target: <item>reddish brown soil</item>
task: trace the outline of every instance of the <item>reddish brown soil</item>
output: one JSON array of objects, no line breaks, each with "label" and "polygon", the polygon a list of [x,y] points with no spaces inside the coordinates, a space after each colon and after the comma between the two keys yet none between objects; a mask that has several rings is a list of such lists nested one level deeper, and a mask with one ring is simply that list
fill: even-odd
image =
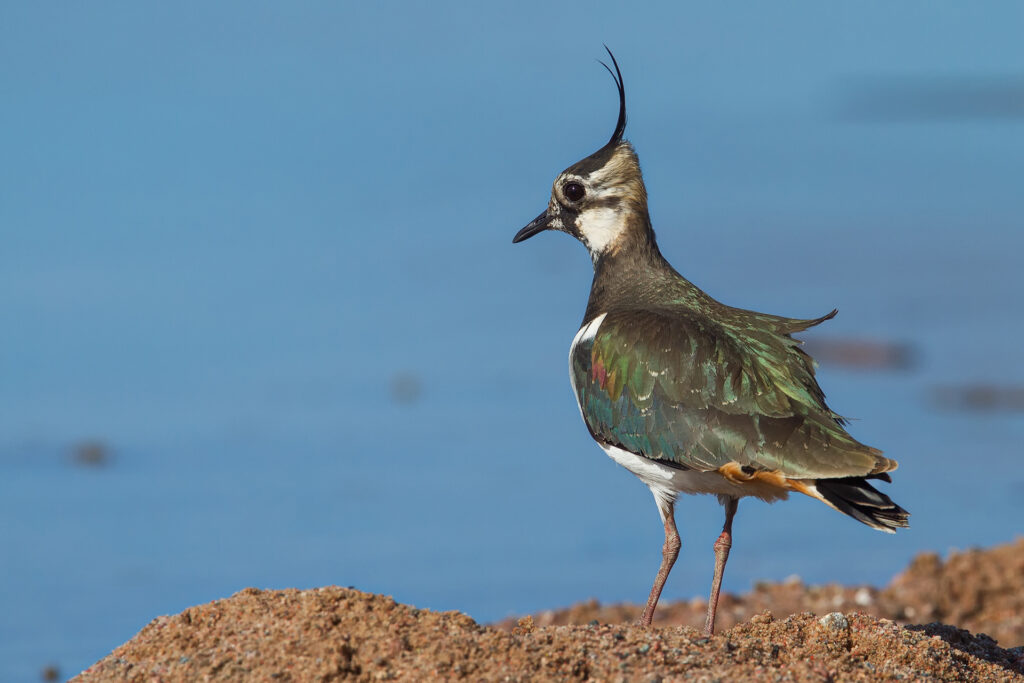
[{"label": "reddish brown soil", "polygon": [[[765,585],[743,598],[731,598],[723,622],[737,619],[736,606],[752,610],[756,604],[795,605],[798,611],[816,604],[824,617],[803,613],[776,619],[766,612],[707,639],[694,628],[674,626],[640,629],[627,624],[539,625],[528,616],[510,630],[484,626],[457,612],[438,613],[395,603],[391,598],[334,587],[309,590],[260,591],[253,589],[149,623],[136,637],[81,674],[75,681],[245,681],[410,680],[451,679],[518,681],[572,679],[639,681],[707,680],[870,681],[887,680],[1024,681],[1024,647],[1003,650],[990,638],[945,625],[907,626],[852,611],[898,609],[911,621],[910,613],[986,625],[983,630],[1009,634],[1011,642],[1021,643],[1020,613],[1024,590],[1024,541],[988,551],[959,554],[942,564],[935,556],[921,556],[885,590],[872,592],[873,602],[866,606],[856,604],[857,589],[807,588],[797,583]],[[542,620],[631,618],[633,608],[589,605],[541,615]],[[687,614],[694,608],[684,603],[658,615]]]},{"label": "reddish brown soil", "polygon": [[[757,584],[752,592],[744,595],[722,594],[716,621],[719,630],[732,627],[767,609],[777,615],[811,612],[821,615],[831,612],[860,612],[906,624],[940,622],[988,635],[1005,647],[1024,646],[1024,537],[1015,542],[985,550],[972,550],[953,554],[944,562],[934,553],[921,554],[883,590],[868,586],[844,587],[839,585],[807,586],[799,581]],[[641,605],[617,605],[602,606],[594,600],[561,610],[547,611],[535,616],[537,625],[586,624],[595,619],[603,623],[628,623],[640,615]],[[662,603],[655,615],[655,626],[682,625],[702,628],[707,608],[706,599],[697,599],[689,602]],[[514,624],[511,620],[500,625],[510,629]]]}]

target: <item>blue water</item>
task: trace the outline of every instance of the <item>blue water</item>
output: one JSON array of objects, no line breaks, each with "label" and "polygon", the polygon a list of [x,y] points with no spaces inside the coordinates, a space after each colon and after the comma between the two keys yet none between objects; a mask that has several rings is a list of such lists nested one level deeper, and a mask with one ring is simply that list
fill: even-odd
[{"label": "blue water", "polygon": [[[662,250],[682,272],[725,303],[807,318],[839,307],[840,317],[808,335],[910,344],[918,362],[905,372],[866,372],[824,365],[819,375],[836,411],[855,418],[853,433],[902,462],[888,493],[913,513],[911,530],[893,537],[871,531],[805,498],[778,505],[741,503],[725,589],[740,592],[759,579],[884,583],[917,552],[1006,542],[1023,531],[1022,415],[940,412],[928,398],[933,386],[975,382],[1024,384],[1021,362],[1024,229],[1021,6],[989,4],[984,13],[953,3],[862,3],[841,7],[802,2],[746,7],[511,4],[467,11],[455,3],[403,8],[335,3],[60,6],[4,4],[0,31],[0,320],[0,681],[35,680],[50,662],[71,676],[129,638],[152,618],[253,587],[352,585],[424,607],[463,610],[483,622],[596,597],[603,601],[642,600],[660,559],[661,528],[649,493],[589,442],[566,379],[566,351],[582,315],[591,269],[584,249],[562,235],[544,235],[513,248],[510,237],[545,206],[554,174],[604,143],[615,121],[614,85],[595,61],[607,41],[622,64],[630,103],[629,135],[641,155]],[[665,592],[668,599],[705,594],[722,510],[709,496],[677,506],[684,551]],[[87,439],[106,443],[111,459],[102,467],[75,464],[74,447]],[[976,98],[975,82],[996,96]]]}]

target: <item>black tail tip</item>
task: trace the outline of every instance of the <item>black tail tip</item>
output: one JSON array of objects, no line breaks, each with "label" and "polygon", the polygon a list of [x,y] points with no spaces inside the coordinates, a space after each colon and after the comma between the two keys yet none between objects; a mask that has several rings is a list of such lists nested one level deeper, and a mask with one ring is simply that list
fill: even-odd
[{"label": "black tail tip", "polygon": [[[875,529],[888,533],[895,533],[896,529],[909,527],[909,513],[871,485],[864,477],[848,477],[835,479],[820,479],[815,482],[817,490],[827,502],[843,513]],[[889,481],[888,476],[877,476],[873,477]]]}]

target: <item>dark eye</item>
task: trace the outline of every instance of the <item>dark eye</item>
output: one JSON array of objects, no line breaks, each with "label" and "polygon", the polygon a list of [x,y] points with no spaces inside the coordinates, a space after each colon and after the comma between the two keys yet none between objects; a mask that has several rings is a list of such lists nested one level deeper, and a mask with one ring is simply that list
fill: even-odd
[{"label": "dark eye", "polygon": [[582,199],[585,195],[585,189],[581,183],[577,182],[568,182],[563,185],[562,190],[564,196],[571,202],[576,202]]}]

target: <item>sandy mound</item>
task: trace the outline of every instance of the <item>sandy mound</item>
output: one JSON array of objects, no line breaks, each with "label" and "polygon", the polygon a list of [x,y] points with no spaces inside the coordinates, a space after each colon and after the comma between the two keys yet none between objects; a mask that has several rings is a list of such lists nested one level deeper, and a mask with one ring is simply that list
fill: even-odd
[{"label": "sandy mound", "polygon": [[[924,555],[883,591],[874,591],[874,603],[864,608],[862,589],[806,588],[797,583],[763,586],[725,611],[733,619],[736,604],[748,610],[756,603],[782,597],[799,606],[829,604],[821,619],[806,612],[779,620],[766,612],[709,639],[693,628],[673,626],[644,630],[628,625],[536,625],[529,616],[511,630],[482,626],[461,613],[421,610],[394,602],[391,598],[334,587],[311,590],[262,591],[253,589],[149,623],[136,637],[81,674],[76,681],[313,680],[454,679],[520,681],[570,678],[632,681],[711,680],[875,681],[879,680],[1024,681],[1024,647],[1002,650],[991,638],[943,625],[901,626],[890,620],[851,612],[872,608],[924,610],[919,614],[952,615],[1020,633],[1024,546],[1024,541],[985,552],[963,553],[944,563]],[[602,608],[590,605],[543,615],[544,620],[624,615],[628,607]],[[855,607],[832,608],[838,596]]]},{"label": "sandy mound", "polygon": [[[953,554],[945,563],[934,553],[920,554],[904,572],[898,575],[882,590],[872,587],[844,587],[839,585],[807,586],[799,581],[758,584],[751,593],[744,595],[723,594],[720,599],[717,623],[719,629],[729,628],[767,609],[778,615],[812,612],[820,615],[832,612],[860,612],[906,624],[937,622],[952,624],[975,633],[987,634],[1006,647],[1024,645],[1024,543],[1023,539],[987,550],[973,550]],[[639,616],[642,605],[602,605],[592,600],[566,609],[547,611],[534,617],[538,625],[585,624],[595,619],[603,623],[629,623]],[[660,604],[655,616],[655,626],[682,625],[702,628],[708,603],[703,598],[691,601]],[[509,630],[515,625],[514,620],[499,625]]]}]

